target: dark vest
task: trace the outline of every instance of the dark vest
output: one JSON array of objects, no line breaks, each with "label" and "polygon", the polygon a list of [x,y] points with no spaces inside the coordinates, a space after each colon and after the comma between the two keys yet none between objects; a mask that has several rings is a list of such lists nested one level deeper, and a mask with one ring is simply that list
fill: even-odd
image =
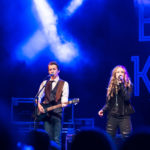
[{"label": "dark vest", "polygon": [[[61,103],[62,90],[64,85],[64,81],[60,79],[57,83],[53,90],[51,89],[51,85],[49,81],[46,83],[45,91],[45,95],[44,99],[43,104],[47,104],[51,106],[56,105]],[[54,110],[52,111],[56,113],[62,112],[62,108],[58,108]]]}]

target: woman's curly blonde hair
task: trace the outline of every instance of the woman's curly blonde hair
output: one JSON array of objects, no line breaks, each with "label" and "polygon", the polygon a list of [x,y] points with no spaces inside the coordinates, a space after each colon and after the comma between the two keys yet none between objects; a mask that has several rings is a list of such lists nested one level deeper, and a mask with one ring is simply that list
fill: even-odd
[{"label": "woman's curly blonde hair", "polygon": [[124,71],[124,85],[127,89],[127,86],[129,89],[132,85],[131,81],[126,68],[125,67],[121,65],[117,65],[112,71],[110,79],[107,90],[107,100],[108,100],[112,97],[114,96],[114,90],[115,88],[117,93],[118,92],[117,83],[116,85],[117,81],[116,77],[116,73],[118,69],[118,68],[122,68]]}]

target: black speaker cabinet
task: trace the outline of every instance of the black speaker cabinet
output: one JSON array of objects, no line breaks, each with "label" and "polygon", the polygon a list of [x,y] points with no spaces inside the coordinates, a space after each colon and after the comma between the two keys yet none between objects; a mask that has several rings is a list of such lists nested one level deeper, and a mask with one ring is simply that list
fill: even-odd
[{"label": "black speaker cabinet", "polygon": [[34,116],[35,107],[34,98],[12,98],[11,107],[11,120],[14,122],[32,122],[34,121],[34,117],[33,114]]}]

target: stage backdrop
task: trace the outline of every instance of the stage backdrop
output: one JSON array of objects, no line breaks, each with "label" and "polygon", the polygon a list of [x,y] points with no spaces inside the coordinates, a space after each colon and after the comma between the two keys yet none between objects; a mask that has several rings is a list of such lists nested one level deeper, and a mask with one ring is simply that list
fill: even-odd
[{"label": "stage backdrop", "polygon": [[80,102],[75,108],[75,117],[80,118],[94,118],[96,126],[105,128],[106,117],[102,118],[98,117],[98,111],[102,108],[105,103],[106,97],[106,92],[112,68],[118,65],[123,65],[127,68],[134,86],[132,98],[132,103],[135,109],[136,113],[132,116],[132,120],[134,129],[144,125],[150,125],[149,112],[150,114],[150,73],[149,69],[150,65],[150,32],[149,23],[150,13],[149,8],[150,4],[146,1],[130,0],[82,0],[78,3],[71,0],[50,0],[44,1],[28,0],[24,1],[16,0],[15,1],[2,0],[0,7],[0,66],[1,70],[0,76],[1,80],[0,93],[0,98],[10,106],[12,97],[34,98],[43,79],[48,75],[47,68],[49,61],[57,61],[60,65],[60,77],[69,82],[70,92],[70,98],[80,98]]}]

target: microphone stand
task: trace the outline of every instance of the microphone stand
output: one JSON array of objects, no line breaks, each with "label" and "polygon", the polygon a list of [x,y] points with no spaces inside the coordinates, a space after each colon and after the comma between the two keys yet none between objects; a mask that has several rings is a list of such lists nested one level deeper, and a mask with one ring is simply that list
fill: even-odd
[{"label": "microphone stand", "polygon": [[[36,129],[36,115],[38,110],[39,96],[39,95],[46,86],[46,85],[49,80],[49,79],[46,80],[47,77],[43,79],[47,81],[45,83],[41,89],[39,90],[34,99],[34,101],[36,105],[35,106],[34,119],[34,129]],[[48,77],[51,77],[49,74]]]},{"label": "microphone stand", "polygon": [[115,91],[115,95],[116,93],[115,97],[115,101],[116,99],[115,105],[118,106],[118,84],[116,80]]}]

